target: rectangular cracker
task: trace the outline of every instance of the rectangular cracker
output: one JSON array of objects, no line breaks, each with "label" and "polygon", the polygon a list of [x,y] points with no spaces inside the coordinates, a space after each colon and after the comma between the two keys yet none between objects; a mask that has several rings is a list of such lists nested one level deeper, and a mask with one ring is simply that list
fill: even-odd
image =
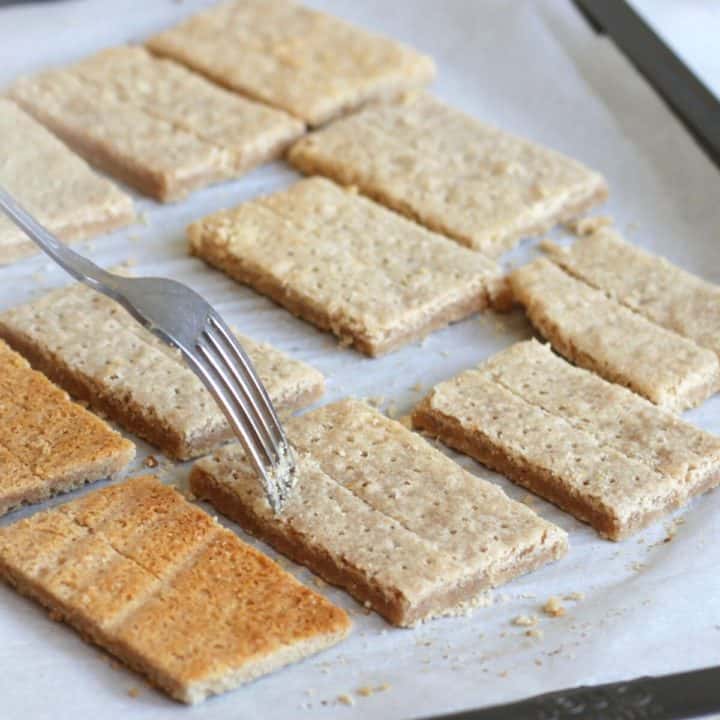
[{"label": "rectangular cracker", "polygon": [[299,140],[289,151],[289,161],[303,173],[325,175],[342,184],[357,186],[361,192],[428,227],[489,256],[496,256],[509,249],[520,239],[546,230],[556,223],[568,219],[605,198],[607,190],[604,178],[575,161],[558,153],[483,124],[423,93],[402,104],[370,107]]},{"label": "rectangular cracker", "polygon": [[489,283],[500,271],[495,263],[427,230],[370,201],[319,177],[298,182],[286,190],[247,202],[234,209],[213,214],[194,223],[187,229],[191,253],[269,297],[300,317],[336,334],[342,341],[371,356],[386,353],[486,307]]},{"label": "rectangular cracker", "polygon": [[618,233],[607,227],[578,240],[570,247],[564,248],[548,242],[542,244],[551,259],[567,271],[657,324],[688,338],[720,355],[720,287],[704,280],[674,265],[664,258],[650,253],[623,240]]},{"label": "rectangular cracker", "polygon": [[194,703],[231,689],[339,642],[349,631],[350,623],[346,613],[304,586],[260,552],[246,544],[174,490],[147,475],[95,492],[0,530],[0,574],[10,585],[48,608],[53,616],[73,626],[83,637],[107,650],[178,701]]},{"label": "rectangular cracker", "polygon": [[523,306],[532,324],[559,352],[577,365],[592,370],[608,380],[621,384],[668,410],[680,411],[700,404],[720,388],[720,362],[715,354],[683,336],[659,326],[596,289],[573,277],[544,257],[514,271],[509,277],[514,297]]},{"label": "rectangular cracker", "polygon": [[405,627],[439,615],[455,613],[472,603],[485,590],[560,557],[567,549],[566,533],[540,518],[523,504],[510,500],[498,487],[470,474],[406,428],[359,401],[344,400],[291,420],[287,429],[298,456],[298,480],[287,506],[279,517],[272,513],[249,465],[236,444],[194,464],[190,481],[193,492],[295,561],[304,564],[328,581],[340,586],[394,624]]},{"label": "rectangular cracker", "polygon": [[[143,328],[117,303],[80,285],[75,285],[48,294],[31,303],[0,313],[0,335],[50,377],[76,397],[81,399],[174,458],[183,460],[206,453],[234,436],[224,416],[202,383],[186,365],[179,354]],[[324,393],[324,378],[319,372],[304,363],[291,359],[270,346],[239,337],[279,412],[287,413],[316,401]]]},{"label": "rectangular cracker", "polygon": [[194,190],[218,181],[239,176],[257,165],[280,156],[286,146],[304,132],[304,124],[286,114],[238,96],[214,85],[198,75],[171,61],[157,59],[140,47],[119,47],[103,51],[74,65],[18,80],[9,90],[11,96],[29,112],[94,164],[147,194],[164,201],[177,200]]},{"label": "rectangular cracker", "polygon": [[498,471],[592,525],[601,535],[614,540],[622,539],[688,501],[690,497],[720,483],[720,439],[699,430],[623,388],[610,383],[585,370],[575,368],[535,341],[518,343],[479,366],[436,386],[413,412],[413,425]]},{"label": "rectangular cracker", "polygon": [[87,483],[110,477],[124,469],[135,456],[134,445],[78,404],[71,402],[66,393],[54,385],[42,374],[31,369],[27,362],[0,340],[0,516],[22,505],[40,502],[53,495],[71,490]]},{"label": "rectangular cracker", "polygon": [[[113,184],[97,174],[80,158],[14,103],[0,97],[0,184],[7,190],[47,228],[60,238],[67,241],[83,239],[108,232],[131,223],[135,217],[132,199]],[[0,266],[38,252],[37,246],[3,214],[0,218]]]},{"label": "rectangular cracker", "polygon": [[424,86],[433,79],[435,70],[431,59],[395,41],[369,33],[339,19],[285,0],[238,0],[217,5],[151,37],[146,43],[153,52],[181,62],[226,87],[288,112],[312,125],[319,125],[371,101],[397,96],[407,90]]}]

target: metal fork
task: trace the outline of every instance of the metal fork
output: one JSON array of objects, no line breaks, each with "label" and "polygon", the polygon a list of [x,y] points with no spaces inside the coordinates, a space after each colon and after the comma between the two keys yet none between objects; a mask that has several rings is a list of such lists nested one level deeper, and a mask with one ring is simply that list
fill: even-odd
[{"label": "metal fork", "polygon": [[118,302],[142,325],[168,344],[180,350],[188,365],[203,382],[223,412],[255,468],[265,491],[269,503],[275,512],[280,511],[293,485],[295,465],[294,454],[268,395],[248,357],[222,318],[199,294],[177,281],[159,278],[129,278],[107,272],[63,244],[15,201],[13,197],[0,186],[0,207],[44,252],[73,277]]}]

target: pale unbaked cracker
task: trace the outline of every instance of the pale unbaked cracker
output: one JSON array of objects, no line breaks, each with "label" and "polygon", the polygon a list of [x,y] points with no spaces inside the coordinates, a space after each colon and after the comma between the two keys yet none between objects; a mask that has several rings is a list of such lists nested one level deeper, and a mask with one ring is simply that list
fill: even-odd
[{"label": "pale unbaked cracker", "polygon": [[549,260],[541,258],[514,271],[509,277],[515,299],[524,306],[530,321],[559,352],[578,365],[592,370],[608,380],[624,385],[662,407],[675,411],[680,411],[700,404],[720,388],[720,362],[714,353],[691,340],[652,322],[594,288],[568,274]]},{"label": "pale unbaked cracker", "polygon": [[566,534],[522,504],[511,500],[497,486],[471,475],[411,431],[359,401],[344,400],[291,420],[286,428],[298,454],[298,480],[287,506],[279,517],[273,514],[239,446],[231,445],[195,464],[190,481],[193,492],[294,560],[306,565],[329,582],[340,586],[397,625],[408,626],[431,617],[458,612],[476,599],[483,591],[559,557],[567,550]]},{"label": "pale unbaked cracker", "polygon": [[566,249],[549,242],[543,243],[543,247],[552,259],[570,273],[608,294],[615,299],[653,322],[688,338],[720,355],[720,288],[672,264],[664,258],[652,254],[624,241],[619,234],[608,228],[602,228],[588,236],[582,238]]},{"label": "pale unbaked cracker", "polygon": [[[234,436],[223,414],[202,383],[185,364],[180,355],[144,329],[117,303],[79,284],[50,293],[31,303],[0,313],[0,335],[50,377],[76,397],[86,401],[130,431],[157,446],[170,456],[183,460],[206,453]],[[278,411],[286,413],[316,401],[324,393],[324,379],[320,373],[304,363],[289,358],[272,347],[240,337]]]},{"label": "pale unbaked cracker", "polygon": [[[135,216],[132,199],[107,180],[98,175],[79,157],[10,100],[0,98],[0,184],[9,192],[47,228],[63,240],[77,240],[108,232],[132,222]],[[13,223],[0,213],[0,266],[38,252],[37,246]]]},{"label": "pale unbaked cracker", "polygon": [[191,252],[239,281],[256,288],[297,315],[334,334],[368,355],[384,354],[487,306],[490,281],[500,272],[495,263],[417,225],[367,199],[318,177],[298,182],[289,189],[201,219],[187,228]]},{"label": "pale unbaked cracker", "polygon": [[405,103],[369,107],[298,141],[289,152],[289,161],[304,173],[326,175],[345,185],[355,185],[364,193],[423,224],[489,256],[496,256],[509,249],[521,238],[545,231],[557,222],[567,219],[605,198],[607,191],[604,179],[570,158],[483,124],[423,93]]},{"label": "pale unbaked cracker", "polygon": [[212,7],[149,39],[147,45],[155,53],[175,59],[204,74],[222,85],[284,110],[313,125],[318,125],[371,101],[396,97],[407,90],[421,87],[433,80],[435,69],[431,59],[395,41],[366,32],[339,19],[286,0],[237,0]]},{"label": "pale unbaked cracker", "polygon": [[587,371],[572,366],[535,341],[516,344],[479,366],[435,387],[413,412],[413,424],[551,501],[591,525],[604,536],[618,541],[720,482],[720,439],[693,427],[634,394]]},{"label": "pale unbaked cracker", "polygon": [[164,201],[180,199],[192,191],[216,181],[240,176],[250,168],[279,156],[287,145],[303,133],[304,124],[286,114],[238,96],[214,85],[202,77],[170,61],[157,59],[140,47],[119,47],[103,51],[74,65],[21,79],[11,86],[9,94],[29,112],[93,163],[147,194]]},{"label": "pale unbaked cracker", "polygon": [[177,700],[192,704],[233,688],[337,643],[350,631],[347,614],[304,586],[259,551],[247,545],[174,490],[147,475],[95,492],[0,530],[0,573],[5,580],[49,609],[53,617],[71,624],[83,637],[103,647]]},{"label": "pale unbaked cracker", "polygon": [[51,496],[118,473],[130,463],[135,453],[134,445],[112,429],[104,422],[68,398],[67,394],[38,372],[32,370],[27,362],[0,340],[0,516],[23,504],[37,503]]}]

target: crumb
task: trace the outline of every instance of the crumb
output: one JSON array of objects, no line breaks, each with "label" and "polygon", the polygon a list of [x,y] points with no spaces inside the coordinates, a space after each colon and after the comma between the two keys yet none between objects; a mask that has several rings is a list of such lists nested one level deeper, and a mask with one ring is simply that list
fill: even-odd
[{"label": "crumb", "polygon": [[326,587],[327,583],[319,577],[315,577],[313,581],[316,587],[320,588],[321,589],[325,587]]},{"label": "crumb", "polygon": [[552,617],[560,617],[566,615],[566,610],[562,605],[559,598],[555,596],[551,596],[544,605],[542,609],[544,613]]},{"label": "crumb", "polygon": [[525,627],[531,627],[536,625],[538,621],[537,617],[533,615],[528,616],[522,615],[516,617],[512,620],[512,624],[516,626]]},{"label": "crumb", "polygon": [[158,462],[156,458],[152,455],[150,455],[144,460],[144,465],[149,468],[153,468],[157,467],[159,463]]},{"label": "crumb", "polygon": [[366,686],[359,688],[356,692],[357,695],[364,697],[368,697],[372,695],[374,691],[372,687]]},{"label": "crumb", "polygon": [[584,592],[573,592],[563,596],[563,599],[569,601],[574,601],[578,602],[584,600],[585,596]]},{"label": "crumb", "polygon": [[132,698],[137,698],[140,694],[140,693],[139,689],[135,687],[131,687],[127,692],[128,696]]},{"label": "crumb", "polygon": [[443,350],[439,352],[442,357],[449,357],[450,355],[449,351]]},{"label": "crumb", "polygon": [[542,660],[538,658],[534,661],[536,666],[542,666],[543,664]]},{"label": "crumb", "polygon": [[374,688],[375,693],[376,692],[384,692],[390,689],[391,688],[391,684],[387,682],[384,682]]},{"label": "crumb", "polygon": [[576,235],[582,237],[593,234],[603,227],[609,226],[613,224],[612,218],[608,216],[589,216],[569,221],[565,226]]},{"label": "crumb", "polygon": [[505,671],[498,673],[498,677],[504,678],[508,677],[508,671]]},{"label": "crumb", "polygon": [[366,402],[373,407],[379,408],[385,401],[385,396],[372,396],[367,398],[366,397]]},{"label": "crumb", "polygon": [[529,506],[533,505],[536,501],[537,497],[529,493],[526,493],[520,500],[520,502]]},{"label": "crumb", "polygon": [[526,636],[536,639],[543,639],[543,631],[538,628],[530,628],[525,633]]},{"label": "crumb", "polygon": [[418,382],[411,386],[410,389],[411,391],[419,393],[423,391],[423,387],[421,383]]}]

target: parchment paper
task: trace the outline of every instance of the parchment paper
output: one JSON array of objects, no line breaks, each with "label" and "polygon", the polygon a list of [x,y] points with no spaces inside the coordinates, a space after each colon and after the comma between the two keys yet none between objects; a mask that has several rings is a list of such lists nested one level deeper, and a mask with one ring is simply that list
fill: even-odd
[{"label": "parchment paper", "polygon": [[[193,709],[185,709],[145,685],[137,675],[111,665],[104,654],[82,642],[72,630],[52,622],[35,604],[0,586],[0,718],[33,720],[96,717],[105,720],[287,718],[410,718],[500,702],[567,686],[684,670],[720,662],[720,493],[701,497],[673,518],[683,524],[662,523],[621,544],[608,543],[566,514],[537,499],[534,508],[570,532],[571,551],[562,561],[495,591],[492,606],[478,609],[470,618],[438,620],[414,630],[394,630],[375,614],[367,615],[342,592],[328,587],[320,590],[354,613],[353,636],[335,649]],[[628,238],[713,281],[720,282],[720,175],[658,98],[607,40],[594,35],[568,1],[476,0],[318,0],[311,3],[371,28],[410,42],[435,57],[439,67],[436,94],[484,120],[538,140],[577,157],[606,175],[612,196],[603,212],[612,214]],[[329,378],[327,401],[347,395],[383,396],[406,413],[427,388],[532,333],[522,314],[477,316],[381,360],[371,360],[337,346],[336,341],[186,255],[183,230],[189,220],[291,182],[295,173],[278,163],[258,170],[242,180],[210,188],[175,206],[162,206],[138,197],[138,205],[147,222],[79,247],[106,267],[130,260],[138,273],[174,276],[202,292],[242,331],[271,343],[323,370]],[[49,64],[67,61],[113,43],[137,40],[204,5],[200,2],[160,0],[88,0],[0,9],[0,83]],[[68,280],[42,256],[0,270],[0,309],[27,300]],[[686,416],[709,431],[720,432],[720,397]],[[564,601],[566,616],[547,618],[539,609],[549,596],[583,592],[583,601]],[[458,458],[470,471],[499,483],[516,499],[526,493],[466,458]],[[542,639],[528,637],[512,618],[538,613]],[[165,474],[167,481],[186,483],[188,465]],[[535,253],[528,243],[509,258],[515,264]],[[366,698],[355,693],[358,688],[391,686]],[[312,583],[310,573],[292,566],[301,578]],[[337,701],[344,693],[355,700],[353,706]],[[25,510],[1,521],[5,524],[31,511]]]}]

